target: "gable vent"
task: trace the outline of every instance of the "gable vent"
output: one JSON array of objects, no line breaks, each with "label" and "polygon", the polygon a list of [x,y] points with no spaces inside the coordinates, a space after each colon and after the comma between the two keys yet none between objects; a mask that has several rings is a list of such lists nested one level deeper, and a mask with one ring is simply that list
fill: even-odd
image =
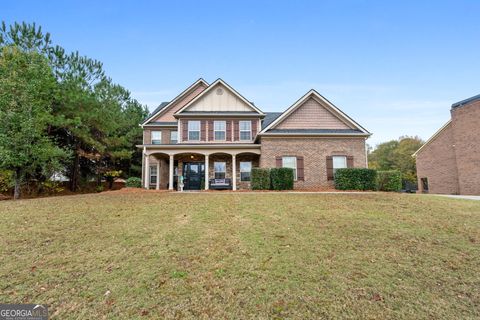
[{"label": "gable vent", "polygon": [[219,88],[216,90],[216,94],[219,95],[223,95],[223,91],[224,92],[222,88]]}]

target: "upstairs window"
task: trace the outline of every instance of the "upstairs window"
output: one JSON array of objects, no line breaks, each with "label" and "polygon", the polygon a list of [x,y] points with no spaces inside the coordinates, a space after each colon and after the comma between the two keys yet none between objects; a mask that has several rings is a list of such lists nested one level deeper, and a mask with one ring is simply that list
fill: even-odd
[{"label": "upstairs window", "polygon": [[214,121],[214,136],[215,140],[221,140],[219,141],[225,140],[226,134],[226,121]]},{"label": "upstairs window", "polygon": [[240,140],[245,140],[243,141],[251,140],[251,121],[239,121]]},{"label": "upstairs window", "polygon": [[176,131],[170,131],[170,143],[172,144],[176,144],[178,141],[178,132]]},{"label": "upstairs window", "polygon": [[333,164],[333,175],[335,176],[336,169],[347,168],[347,157],[345,156],[332,156]]},{"label": "upstairs window", "polygon": [[200,121],[188,121],[188,140],[193,141],[199,141],[200,139]]},{"label": "upstairs window", "polygon": [[154,144],[161,144],[162,140],[162,132],[160,131],[152,131],[151,134],[151,143]]},{"label": "upstairs window", "polygon": [[295,157],[282,157],[282,167],[287,168],[292,168],[294,172],[294,179],[296,182],[297,178],[297,158]]}]

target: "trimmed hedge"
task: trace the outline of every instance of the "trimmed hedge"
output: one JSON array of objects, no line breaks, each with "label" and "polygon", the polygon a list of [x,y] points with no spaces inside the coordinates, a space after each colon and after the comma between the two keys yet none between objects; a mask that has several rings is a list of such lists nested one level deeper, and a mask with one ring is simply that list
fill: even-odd
[{"label": "trimmed hedge", "polygon": [[293,189],[294,181],[294,172],[292,168],[272,168],[270,171],[270,175],[272,187],[273,190],[291,190]]},{"label": "trimmed hedge", "polygon": [[254,190],[269,190],[271,186],[270,173],[270,169],[266,168],[252,168],[251,173],[251,188]]},{"label": "trimmed hedge", "polygon": [[339,190],[376,190],[376,170],[364,168],[343,168],[336,170],[334,180],[335,184],[335,188]]},{"label": "trimmed hedge", "polygon": [[131,177],[127,179],[125,185],[126,183],[126,187],[139,188],[143,187],[142,186],[141,179],[137,177]]},{"label": "trimmed hedge", "polygon": [[401,190],[402,186],[402,176],[400,171],[394,170],[390,170],[388,171],[377,171],[377,189],[381,191],[395,191],[397,192]]}]

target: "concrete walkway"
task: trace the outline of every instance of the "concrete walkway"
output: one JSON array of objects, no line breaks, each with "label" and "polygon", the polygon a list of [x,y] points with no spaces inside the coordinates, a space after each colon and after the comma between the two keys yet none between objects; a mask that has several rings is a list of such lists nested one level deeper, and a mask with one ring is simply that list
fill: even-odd
[{"label": "concrete walkway", "polygon": [[475,200],[480,201],[480,196],[470,195],[436,195],[439,196],[453,198],[460,199]]}]

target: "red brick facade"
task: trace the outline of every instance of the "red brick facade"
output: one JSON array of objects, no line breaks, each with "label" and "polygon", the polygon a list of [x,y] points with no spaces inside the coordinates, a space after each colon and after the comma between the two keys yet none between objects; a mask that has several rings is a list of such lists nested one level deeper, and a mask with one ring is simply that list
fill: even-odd
[{"label": "red brick facade", "polygon": [[353,156],[353,167],[364,168],[367,166],[366,158],[365,139],[364,137],[353,138],[349,137],[333,137],[329,138],[323,137],[262,137],[261,144],[261,148],[260,167],[276,167],[276,157],[288,156],[303,157],[304,165],[304,181],[299,180],[295,182],[294,189],[306,189],[328,187],[333,186],[333,181],[327,180],[327,174],[326,157],[335,155],[348,156]]},{"label": "red brick facade", "polygon": [[419,190],[424,192],[422,178],[428,179],[429,193],[451,194],[480,195],[480,101],[478,100],[467,104],[452,108],[451,113],[452,121],[448,124],[421,148],[416,154],[417,174],[419,181]]}]

